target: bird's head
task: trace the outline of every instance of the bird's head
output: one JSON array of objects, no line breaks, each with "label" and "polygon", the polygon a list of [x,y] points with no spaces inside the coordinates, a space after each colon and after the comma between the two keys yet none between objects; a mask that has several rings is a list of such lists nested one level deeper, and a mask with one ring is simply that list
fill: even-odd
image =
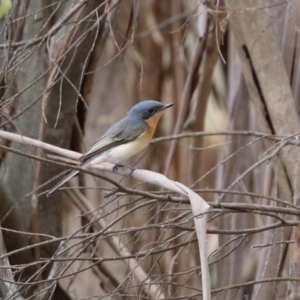
[{"label": "bird's head", "polygon": [[174,105],[175,104],[171,103],[165,104],[157,101],[151,100],[147,100],[139,103],[133,106],[131,110],[130,110],[128,114],[135,117],[145,120],[152,119],[152,118],[156,119],[156,117],[159,119],[163,111],[164,110]]}]

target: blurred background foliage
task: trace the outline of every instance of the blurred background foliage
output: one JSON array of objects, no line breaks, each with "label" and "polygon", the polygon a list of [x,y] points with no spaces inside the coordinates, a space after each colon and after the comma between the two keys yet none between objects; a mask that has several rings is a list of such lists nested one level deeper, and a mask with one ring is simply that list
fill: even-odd
[{"label": "blurred background foliage", "polygon": [[[0,51],[1,55],[0,91],[1,129],[37,139],[60,147],[83,152],[136,103],[148,98],[176,104],[164,114],[153,142],[144,152],[132,158],[128,163],[163,174],[190,187],[212,205],[208,226],[208,247],[212,293],[212,299],[300,299],[299,282],[299,234],[298,230],[299,164],[298,134],[300,130],[299,114],[300,76],[299,36],[300,4],[299,0],[225,0],[60,0],[14,0],[10,10],[1,19]],[[117,190],[110,183],[98,178],[81,174],[64,189],[47,198],[43,192],[53,185],[64,168],[44,163],[25,156],[48,157],[45,151],[15,142],[1,141],[0,216],[3,236],[17,288],[11,295],[3,280],[0,290],[4,299],[38,298],[45,299],[202,299],[199,253],[190,206],[186,199],[133,179],[102,173],[131,189],[131,193]],[[21,151],[24,155],[3,151],[3,145]],[[151,196],[135,194],[134,190],[152,192]]]}]

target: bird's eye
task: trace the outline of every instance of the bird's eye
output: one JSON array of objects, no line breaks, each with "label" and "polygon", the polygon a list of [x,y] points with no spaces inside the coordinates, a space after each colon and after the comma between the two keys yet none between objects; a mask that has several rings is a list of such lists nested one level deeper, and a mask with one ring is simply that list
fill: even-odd
[{"label": "bird's eye", "polygon": [[152,114],[156,111],[152,108],[149,108],[148,111],[149,114]]}]

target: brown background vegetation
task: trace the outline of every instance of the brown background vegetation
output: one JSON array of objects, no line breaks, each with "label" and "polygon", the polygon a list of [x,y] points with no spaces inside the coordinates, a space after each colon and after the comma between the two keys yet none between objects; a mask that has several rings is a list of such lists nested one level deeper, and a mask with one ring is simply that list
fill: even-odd
[{"label": "brown background vegetation", "polygon": [[[130,160],[129,164],[161,173],[190,187],[210,204],[207,245],[212,299],[299,299],[299,256],[298,205],[300,176],[298,134],[300,130],[299,112],[300,78],[299,56],[300,4],[298,0],[281,1],[251,0],[202,1],[192,0],[127,0],[95,1],[16,0],[8,14],[1,19],[0,51],[1,55],[0,91],[1,103],[1,130],[16,133],[82,153],[136,103],[146,99],[174,102],[175,106],[164,114],[153,142],[146,150]],[[49,158],[47,151],[2,139],[1,147],[0,217],[5,246],[0,249],[0,265],[9,266],[4,257],[9,257],[11,276],[2,267],[0,291],[3,298],[88,299],[202,299],[202,293],[199,251],[189,202],[183,197],[132,178],[101,172],[102,176],[111,178],[130,190],[125,193],[103,179],[81,173],[64,188],[48,198],[44,195],[65,168],[49,163],[43,163],[36,158]],[[7,152],[6,146],[21,153]]]}]

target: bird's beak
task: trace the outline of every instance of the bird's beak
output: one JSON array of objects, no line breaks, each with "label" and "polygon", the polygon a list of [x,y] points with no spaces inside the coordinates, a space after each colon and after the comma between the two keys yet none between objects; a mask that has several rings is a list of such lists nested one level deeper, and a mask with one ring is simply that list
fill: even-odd
[{"label": "bird's beak", "polygon": [[166,104],[159,109],[159,111],[163,110],[170,107],[174,105],[173,103],[170,103]]}]

